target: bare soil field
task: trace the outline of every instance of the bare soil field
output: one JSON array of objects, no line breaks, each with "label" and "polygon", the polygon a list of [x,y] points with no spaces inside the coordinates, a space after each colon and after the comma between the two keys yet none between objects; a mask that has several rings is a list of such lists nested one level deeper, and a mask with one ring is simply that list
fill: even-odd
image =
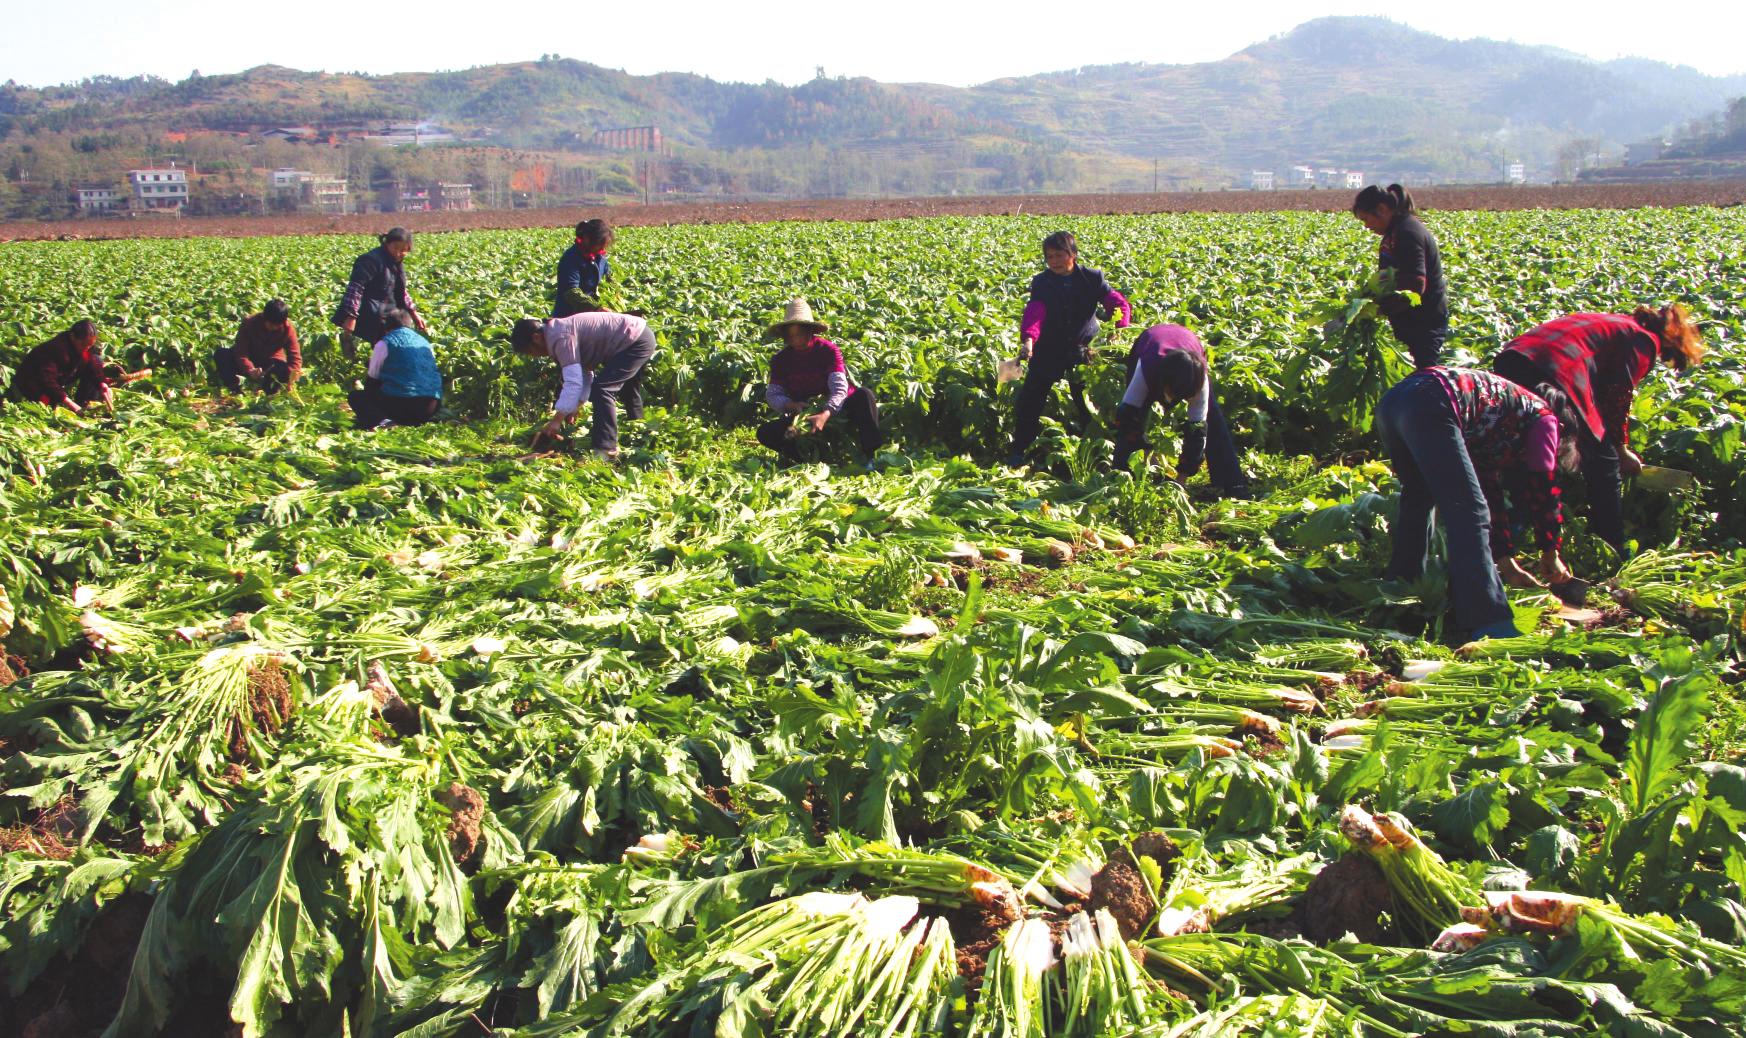
[{"label": "bare soil field", "polygon": [[[843,199],[732,203],[666,203],[618,205],[588,209],[557,208],[328,216],[317,215],[79,220],[0,224],[0,241],[153,237],[243,237],[285,235],[377,233],[395,223],[421,232],[568,226],[590,216],[606,215],[617,226],[840,220],[873,221],[921,217],[1032,214],[1058,216],[1196,212],[1239,213],[1284,210],[1343,211],[1350,203],[1351,191],[1307,190],[1064,195],[1027,195],[885,199]],[[1413,192],[1423,208],[1478,210],[1731,206],[1746,203],[1746,180],[1601,185],[1429,187]]]}]

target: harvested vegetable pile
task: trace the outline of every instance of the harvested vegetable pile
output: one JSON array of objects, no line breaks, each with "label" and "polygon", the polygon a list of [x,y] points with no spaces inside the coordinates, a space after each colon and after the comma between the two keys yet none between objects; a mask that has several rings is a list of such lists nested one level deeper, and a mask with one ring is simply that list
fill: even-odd
[{"label": "harvested vegetable pile", "polygon": [[[1101,468],[1108,436],[1045,431],[1055,464],[1019,473],[991,465],[1012,391],[992,375],[1043,225],[1028,219],[624,231],[614,256],[626,302],[647,308],[662,339],[645,420],[626,423],[619,465],[564,451],[528,458],[525,435],[553,380],[498,343],[511,318],[536,311],[559,234],[489,233],[424,238],[408,266],[453,385],[454,419],[423,428],[352,432],[342,393],[353,376],[320,321],[357,243],[338,239],[28,245],[0,254],[0,370],[64,323],[66,298],[98,300],[112,352],[165,374],[118,392],[118,415],[78,417],[7,403],[0,417],[0,850],[0,1035],[828,1035],[1730,1035],[1746,1020],[1746,711],[1739,700],[1746,530],[1744,212],[1432,214],[1456,288],[1455,344],[1482,353],[1556,308],[1625,308],[1642,292],[1681,297],[1709,322],[1713,362],[1647,382],[1632,422],[1646,458],[1698,474],[1678,495],[1628,494],[1636,553],[1619,561],[1572,522],[1569,551],[1606,621],[1560,619],[1550,595],[1516,591],[1522,638],[1446,645],[1438,577],[1409,586],[1380,580],[1394,480],[1363,437],[1289,390],[1286,370],[1319,379],[1331,363],[1318,316],[1350,290],[1255,292],[1314,268],[1345,270],[1370,247],[1352,221],[1315,215],[1074,220],[1082,244],[1152,319],[1188,318],[1211,342],[1258,499],[1239,503]],[[832,255],[806,287],[884,412],[897,446],[865,472],[833,429],[808,446],[823,461],[777,469],[751,441],[763,314],[793,292],[766,256]],[[191,369],[267,293],[293,298],[312,374],[296,396],[216,402]],[[1112,411],[1121,351],[1106,349],[1088,373],[1103,413]]]}]

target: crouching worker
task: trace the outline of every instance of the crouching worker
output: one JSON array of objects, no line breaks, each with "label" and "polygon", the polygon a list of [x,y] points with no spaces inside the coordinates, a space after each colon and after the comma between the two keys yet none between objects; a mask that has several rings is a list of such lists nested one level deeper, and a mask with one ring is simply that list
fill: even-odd
[{"label": "crouching worker", "polygon": [[1424,570],[1434,509],[1445,532],[1450,597],[1456,623],[1469,638],[1506,637],[1519,634],[1500,579],[1499,562],[1513,583],[1538,583],[1511,560],[1512,511],[1535,530],[1540,548],[1539,578],[1556,585],[1573,578],[1560,556],[1562,519],[1557,480],[1558,469],[1575,465],[1574,411],[1562,393],[1547,384],[1540,387],[1553,401],[1490,372],[1433,366],[1409,375],[1384,395],[1377,408],[1375,426],[1401,486],[1398,513],[1391,527],[1392,555],[1386,575],[1394,579],[1416,580]]},{"label": "crouching worker", "polygon": [[593,404],[591,443],[596,454],[609,460],[618,456],[618,403],[622,392],[627,419],[642,418],[641,383],[646,367],[656,351],[656,336],[644,318],[635,315],[596,310],[547,320],[522,319],[512,329],[511,344],[516,351],[532,356],[550,356],[559,368],[561,387],[552,416],[535,436],[535,445],[560,438],[565,427],[574,420],[584,400]]},{"label": "crouching worker", "polygon": [[1232,437],[1218,400],[1204,347],[1194,333],[1180,325],[1162,324],[1147,328],[1136,340],[1127,357],[1129,380],[1122,401],[1116,410],[1117,437],[1114,460],[1117,468],[1125,470],[1134,451],[1146,449],[1145,430],[1153,403],[1160,404],[1167,413],[1177,402],[1186,402],[1187,427],[1177,468],[1177,479],[1187,481],[1206,459],[1213,488],[1223,497],[1248,498],[1251,489],[1239,463]]},{"label": "crouching worker", "polygon": [[242,320],[232,346],[219,348],[215,354],[215,364],[222,389],[230,393],[239,392],[243,378],[257,384],[264,393],[271,395],[294,383],[301,373],[302,359],[296,330],[289,318],[288,306],[283,300],[273,299],[258,313]]},{"label": "crouching worker", "polygon": [[80,320],[65,331],[31,349],[15,368],[9,394],[20,400],[37,402],[47,407],[64,407],[77,415],[91,404],[100,402],[113,409],[112,384],[130,383],[149,376],[150,368],[109,376],[99,345],[99,332],[94,321]]},{"label": "crouching worker", "polygon": [[[870,460],[883,442],[876,402],[870,390],[851,384],[839,347],[821,335],[829,326],[815,319],[807,300],[798,297],[787,304],[784,319],[768,327],[767,338],[786,344],[772,358],[766,400],[780,416],[759,426],[756,438],[787,462],[800,460],[791,440],[794,435],[820,433],[835,414],[845,416],[855,432],[860,449]],[[795,424],[795,415],[803,417]]]},{"label": "crouching worker", "polygon": [[392,308],[381,313],[382,321],[389,329],[373,347],[368,363],[364,388],[348,394],[356,429],[369,429],[392,425],[422,425],[434,418],[442,398],[442,378],[436,363],[432,345],[415,327],[415,315],[401,309]]}]

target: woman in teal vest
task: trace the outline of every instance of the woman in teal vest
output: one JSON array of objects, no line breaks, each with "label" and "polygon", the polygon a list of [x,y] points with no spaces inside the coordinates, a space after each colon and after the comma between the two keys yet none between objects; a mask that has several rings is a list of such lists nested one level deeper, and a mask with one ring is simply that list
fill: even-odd
[{"label": "woman in teal vest", "polygon": [[414,316],[404,310],[394,309],[381,315],[389,330],[373,347],[367,370],[364,389],[351,392],[349,400],[355,416],[354,427],[361,429],[378,428],[390,425],[422,425],[434,417],[442,399],[442,377],[437,367],[431,343],[416,330]]}]

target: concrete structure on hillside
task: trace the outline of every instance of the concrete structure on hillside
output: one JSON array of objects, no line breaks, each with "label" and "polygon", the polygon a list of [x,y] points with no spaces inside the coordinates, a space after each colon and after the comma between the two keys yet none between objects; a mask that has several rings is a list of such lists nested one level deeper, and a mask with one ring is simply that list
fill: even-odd
[{"label": "concrete structure on hillside", "polygon": [[181,210],[189,201],[189,189],[187,171],[173,166],[168,168],[151,168],[130,170],[127,175],[131,191],[130,207],[137,210]]},{"label": "concrete structure on hillside", "polygon": [[414,124],[391,124],[362,135],[363,140],[390,146],[410,145],[415,147],[455,141],[455,136],[444,128],[428,121]]},{"label": "concrete structure on hillside", "polygon": [[1275,175],[1273,171],[1267,170],[1255,170],[1250,172],[1250,189],[1257,191],[1271,191],[1275,189]]},{"label": "concrete structure on hillside", "polygon": [[1524,162],[1510,162],[1505,166],[1504,175],[1505,182],[1509,184],[1524,184],[1526,180],[1526,168]]},{"label": "concrete structure on hillside", "polygon": [[473,186],[468,183],[436,183],[431,190],[431,208],[446,211],[469,211],[473,209]]},{"label": "concrete structure on hillside", "polygon": [[1662,158],[1671,145],[1670,141],[1663,138],[1652,138],[1626,145],[1624,161],[1625,166],[1634,166]]},{"label": "concrete structure on hillside", "polygon": [[1313,188],[1316,183],[1316,173],[1312,167],[1300,165],[1291,167],[1287,176],[1286,187],[1293,189],[1302,189]]},{"label": "concrete structure on hillside", "polygon": [[661,132],[656,125],[599,129],[593,135],[591,142],[593,146],[609,150],[661,153],[665,151],[665,143]]},{"label": "concrete structure on hillside", "polygon": [[83,187],[76,189],[76,200],[81,215],[97,215],[112,212],[120,206],[123,200],[114,188],[106,186],[99,187]]},{"label": "concrete structure on hillside", "polygon": [[290,168],[280,168],[269,173],[269,188],[275,200],[282,206],[287,205],[301,212],[339,214],[349,212],[349,186],[343,177]]}]

